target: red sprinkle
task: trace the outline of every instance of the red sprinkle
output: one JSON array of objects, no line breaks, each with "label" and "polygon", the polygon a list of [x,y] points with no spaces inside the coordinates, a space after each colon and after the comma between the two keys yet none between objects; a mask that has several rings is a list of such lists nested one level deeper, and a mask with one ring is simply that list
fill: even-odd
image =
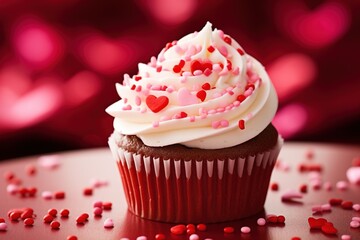
[{"label": "red sprinkle", "polygon": [[227,37],[224,37],[224,41],[230,45],[231,45],[232,40],[231,39],[229,36],[225,36]]},{"label": "red sprinkle", "polygon": [[291,240],[301,240],[301,238],[299,237],[292,237]]},{"label": "red sprinkle", "polygon": [[67,237],[67,240],[78,240],[77,236],[73,235],[71,235]]},{"label": "red sprinkle", "polygon": [[244,51],[242,49],[238,48],[237,50],[240,55],[244,55]]},{"label": "red sprinkle", "polygon": [[51,223],[54,219],[55,218],[51,215],[47,214],[43,217],[43,222],[46,223]]},{"label": "red sprinkle", "polygon": [[272,183],[270,187],[272,189],[270,190],[276,191],[280,188],[279,187],[277,183]]},{"label": "red sprinkle", "polygon": [[205,90],[200,90],[199,93],[198,91],[196,95],[198,99],[199,98],[202,102],[205,100],[207,94],[206,94]]},{"label": "red sprinkle", "polygon": [[34,219],[32,218],[26,218],[24,221],[24,225],[27,226],[33,226],[34,222]]},{"label": "red sprinkle", "polygon": [[239,95],[237,98],[238,101],[242,102],[247,98],[243,95]]},{"label": "red sprinkle", "polygon": [[88,220],[89,216],[87,213],[85,213],[81,214],[78,218],[77,216],[76,222],[80,224],[82,224],[86,222]]},{"label": "red sprinkle", "polygon": [[50,224],[51,228],[54,229],[59,229],[60,227],[60,222],[56,221],[52,221]]},{"label": "red sprinkle", "polygon": [[234,233],[234,228],[232,227],[226,227],[223,229],[224,233]]},{"label": "red sprinkle", "polygon": [[205,224],[199,224],[195,227],[200,231],[206,231],[207,227]]},{"label": "red sprinkle", "polygon": [[37,192],[37,188],[35,187],[32,187],[28,188],[27,192],[29,196],[30,197],[34,197],[35,196]]},{"label": "red sprinkle", "polygon": [[10,220],[13,221],[18,221],[21,216],[22,212],[20,211],[16,211],[16,210],[12,212],[11,212],[9,216]]},{"label": "red sprinkle", "polygon": [[214,47],[210,45],[207,49],[210,53],[214,52],[215,48]]},{"label": "red sprinkle", "polygon": [[190,235],[195,233],[196,230],[195,227],[193,228],[187,228],[186,233]]},{"label": "red sprinkle", "polygon": [[83,193],[84,195],[89,196],[93,194],[93,189],[91,188],[84,188]]},{"label": "red sprinkle", "polygon": [[310,229],[321,229],[322,226],[326,223],[327,223],[327,220],[323,218],[318,218],[318,219],[311,217],[308,218],[308,224],[309,222]]},{"label": "red sprinkle", "polygon": [[63,209],[61,210],[60,211],[60,216],[63,217],[68,217],[70,212],[68,209]]},{"label": "red sprinkle", "polygon": [[305,193],[307,193],[308,189],[307,191],[307,186],[308,185],[304,184],[300,186],[300,192]]},{"label": "red sprinkle", "polygon": [[57,213],[57,210],[53,208],[48,210],[48,214],[54,217],[56,217]]},{"label": "red sprinkle", "polygon": [[344,209],[348,210],[352,210],[353,204],[353,202],[349,201],[344,201],[341,203],[341,207]]},{"label": "red sprinkle", "polygon": [[275,215],[271,215],[267,216],[267,217],[266,221],[270,223],[278,223],[278,217]]},{"label": "red sprinkle", "polygon": [[283,215],[279,215],[278,217],[277,215],[277,222],[280,223],[285,223],[285,217]]},{"label": "red sprinkle", "polygon": [[155,240],[165,240],[166,238],[164,234],[158,233],[160,234],[156,234],[155,236]]},{"label": "red sprinkle", "polygon": [[241,130],[245,129],[245,121],[241,119],[240,121],[239,119],[238,126]]},{"label": "red sprinkle", "polygon": [[5,223],[5,219],[4,218],[0,218],[0,223]]},{"label": "red sprinkle", "polygon": [[21,217],[22,221],[23,220],[27,218],[32,218],[33,216],[33,209],[28,208],[30,209],[26,209],[22,212]]},{"label": "red sprinkle", "polygon": [[140,76],[135,76],[134,80],[135,78],[135,81],[138,81],[142,79],[142,77]]},{"label": "red sprinkle", "polygon": [[203,84],[202,87],[203,90],[210,90],[211,89],[211,85],[210,84],[206,82],[206,83]]},{"label": "red sprinkle", "polygon": [[342,199],[334,198],[333,198],[329,200],[330,205],[334,206],[338,206],[342,204],[341,203],[344,201]]},{"label": "red sprinkle", "polygon": [[56,199],[64,199],[65,197],[65,192],[63,191],[58,191],[54,193],[55,200]]},{"label": "red sprinkle", "polygon": [[112,208],[112,203],[110,202],[103,202],[103,206],[102,204],[104,210],[111,210]]},{"label": "red sprinkle", "polygon": [[170,228],[170,232],[176,235],[180,235],[184,234],[186,230],[186,226],[181,224],[177,225],[176,225]]}]

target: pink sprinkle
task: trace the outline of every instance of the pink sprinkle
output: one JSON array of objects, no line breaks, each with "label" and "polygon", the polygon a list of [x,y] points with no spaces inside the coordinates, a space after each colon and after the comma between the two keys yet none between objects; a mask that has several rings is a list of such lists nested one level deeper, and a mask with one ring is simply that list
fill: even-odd
[{"label": "pink sprinkle", "polygon": [[218,30],[218,35],[221,36],[219,37],[223,39],[225,34],[224,33],[222,30]]},{"label": "pink sprinkle", "polygon": [[244,92],[244,96],[246,97],[250,96],[253,92],[253,90],[254,89],[250,88]]},{"label": "pink sprinkle", "polygon": [[189,120],[190,118],[190,122],[194,122],[195,120],[195,116],[190,116]]},{"label": "pink sprinkle", "polygon": [[185,75],[181,76],[180,77],[180,81],[181,83],[185,83],[187,80],[187,76],[183,76]]},{"label": "pink sprinkle", "polygon": [[123,106],[122,109],[123,110],[125,111],[130,110],[132,109],[131,105],[128,104],[128,105]]},{"label": "pink sprinkle", "polygon": [[336,184],[337,189],[342,190],[347,190],[348,186],[348,183],[345,181],[338,181]]},{"label": "pink sprinkle", "polygon": [[360,204],[354,204],[353,206],[353,210],[358,211],[360,211]]},{"label": "pink sprinkle", "polygon": [[184,71],[182,75],[182,76],[189,77],[187,76],[192,76],[192,73],[188,71]]},{"label": "pink sprinkle", "polygon": [[350,183],[355,184],[360,184],[360,166],[354,166],[347,169],[346,173],[347,179],[348,179]]},{"label": "pink sprinkle", "polygon": [[322,207],[319,205],[316,205],[312,206],[312,211],[316,213],[318,212],[322,212]]},{"label": "pink sprinkle", "polygon": [[43,167],[49,169],[53,169],[59,166],[60,164],[59,157],[56,155],[49,155],[47,156],[41,156],[38,160],[38,164]]},{"label": "pink sprinkle", "polygon": [[213,121],[211,124],[212,128],[216,129],[219,128],[221,124],[220,121]]},{"label": "pink sprinkle", "polygon": [[202,70],[196,70],[193,72],[194,76],[199,76],[203,74]]},{"label": "pink sprinkle", "polygon": [[282,198],[281,196],[282,201],[290,201],[294,199],[300,199],[304,196],[302,194],[293,190],[289,190],[289,191],[284,193],[283,195],[282,193]]},{"label": "pink sprinkle", "polygon": [[155,56],[152,56],[150,60],[149,66],[153,67],[154,69],[156,66],[156,64],[157,60]]},{"label": "pink sprinkle", "polygon": [[264,226],[266,224],[266,220],[263,218],[258,218],[257,220],[257,224],[260,226]]},{"label": "pink sprinkle", "polygon": [[5,222],[1,222],[3,223],[0,223],[0,231],[6,231],[7,229],[7,224]]},{"label": "pink sprinkle", "polygon": [[222,69],[220,65],[221,64],[213,64],[212,68],[214,72],[215,71],[216,72],[220,72]]},{"label": "pink sprinkle", "polygon": [[341,238],[341,240],[351,240],[351,236],[349,235],[342,235]]},{"label": "pink sprinkle", "polygon": [[353,228],[358,228],[360,226],[360,222],[356,221],[351,221],[350,223],[350,227]]},{"label": "pink sprinkle", "polygon": [[135,239],[137,240],[147,240],[147,237],[145,236],[140,236]]},{"label": "pink sprinkle", "polygon": [[328,203],[326,204],[321,205],[322,211],[331,211],[331,205]]},{"label": "pink sprinkle", "polygon": [[212,109],[208,111],[207,114],[215,114],[216,112],[216,110]]},{"label": "pink sprinkle", "polygon": [[154,129],[155,128],[159,127],[159,121],[154,121],[153,124]]},{"label": "pink sprinkle", "polygon": [[196,234],[192,234],[189,236],[189,240],[199,240],[199,236]]},{"label": "pink sprinkle", "polygon": [[232,71],[233,75],[239,75],[240,72],[239,67],[237,67]]},{"label": "pink sprinkle", "polygon": [[352,221],[356,221],[360,222],[360,217],[352,217]]},{"label": "pink sprinkle", "polygon": [[228,55],[228,51],[226,47],[224,46],[220,46],[218,49],[223,56],[227,57]]},{"label": "pink sprinkle", "polygon": [[46,200],[49,200],[53,198],[53,196],[52,192],[48,191],[43,191],[42,194],[42,198]]},{"label": "pink sprinkle", "polygon": [[141,98],[138,96],[137,95],[135,99],[135,103],[137,106],[141,105]]},{"label": "pink sprinkle", "polygon": [[142,86],[140,85],[138,85],[135,90],[137,92],[141,92],[142,88]]},{"label": "pink sprinkle", "polygon": [[225,108],[221,107],[222,108],[218,108],[217,107],[216,112],[221,113],[219,112],[224,112],[225,110]]},{"label": "pink sprinkle", "polygon": [[241,232],[244,233],[250,233],[251,231],[250,227],[244,226],[245,227],[241,227]]},{"label": "pink sprinkle", "polygon": [[119,240],[130,240],[130,238],[122,238]]},{"label": "pink sprinkle", "polygon": [[233,104],[236,108],[237,107],[240,105],[240,101],[234,101]]},{"label": "pink sprinkle", "polygon": [[167,92],[172,93],[174,91],[174,87],[170,86],[168,86],[168,88],[166,90]]},{"label": "pink sprinkle", "polygon": [[229,124],[228,120],[221,120],[220,123],[221,127],[228,127],[229,125]]},{"label": "pink sprinkle", "polygon": [[114,226],[113,220],[111,218],[107,218],[104,222],[103,226],[105,227],[103,228],[113,228]]},{"label": "pink sprinkle", "polygon": [[19,188],[17,185],[13,184],[8,184],[6,189],[8,193],[12,194],[16,194]]}]

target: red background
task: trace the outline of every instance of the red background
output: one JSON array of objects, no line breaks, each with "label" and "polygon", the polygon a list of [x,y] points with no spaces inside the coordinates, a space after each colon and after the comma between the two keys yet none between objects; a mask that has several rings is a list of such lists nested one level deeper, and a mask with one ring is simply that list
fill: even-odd
[{"label": "red background", "polygon": [[0,5],[0,159],[65,150],[106,146],[108,137],[112,130],[112,118],[103,110],[118,99],[115,89],[115,82],[122,82],[123,73],[136,74],[138,62],[148,62],[151,56],[157,54],[167,42],[180,38],[188,33],[200,30],[208,20],[214,27],[221,29],[239,42],[247,52],[255,57],[265,65],[279,94],[280,104],[274,123],[286,140],[334,142],[360,144],[360,68],[359,64],[360,48],[360,1],[348,0],[318,0],[314,1],[296,0],[257,1],[175,0],[96,1],[74,0],[1,0]]}]

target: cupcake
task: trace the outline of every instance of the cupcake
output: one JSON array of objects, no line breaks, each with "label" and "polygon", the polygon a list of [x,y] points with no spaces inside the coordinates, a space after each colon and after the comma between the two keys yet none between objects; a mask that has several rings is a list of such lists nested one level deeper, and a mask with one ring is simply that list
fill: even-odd
[{"label": "cupcake", "polygon": [[271,123],[276,111],[278,103],[276,92],[263,66],[246,52],[235,40],[220,30],[214,29],[209,21],[201,31],[189,34],[177,41],[167,43],[157,57],[152,57],[147,64],[139,63],[137,74],[131,77],[125,73],[122,83],[115,84],[120,100],[105,109],[114,119],[114,131],[109,139],[109,145],[118,166],[129,210],[140,217],[158,221],[178,223],[200,223],[221,222],[239,219],[253,215],[263,210],[272,171],[282,144],[282,139]]}]

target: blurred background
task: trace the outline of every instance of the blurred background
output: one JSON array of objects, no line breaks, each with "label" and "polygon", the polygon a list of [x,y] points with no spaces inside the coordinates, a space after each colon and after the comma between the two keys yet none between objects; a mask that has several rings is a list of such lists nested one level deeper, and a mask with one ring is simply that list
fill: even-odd
[{"label": "blurred background", "polygon": [[166,43],[198,30],[208,21],[238,41],[248,53],[260,60],[266,67],[278,92],[280,104],[274,123],[282,135],[289,141],[309,141],[360,144],[360,0],[274,0],[257,1],[245,0],[151,0],[118,1],[62,0],[0,0],[0,159],[59,151],[107,146],[107,137],[112,133],[112,118],[105,113],[104,108],[118,100],[114,83],[122,81],[124,73],[136,74],[138,62],[148,62],[153,55],[157,55]]}]

